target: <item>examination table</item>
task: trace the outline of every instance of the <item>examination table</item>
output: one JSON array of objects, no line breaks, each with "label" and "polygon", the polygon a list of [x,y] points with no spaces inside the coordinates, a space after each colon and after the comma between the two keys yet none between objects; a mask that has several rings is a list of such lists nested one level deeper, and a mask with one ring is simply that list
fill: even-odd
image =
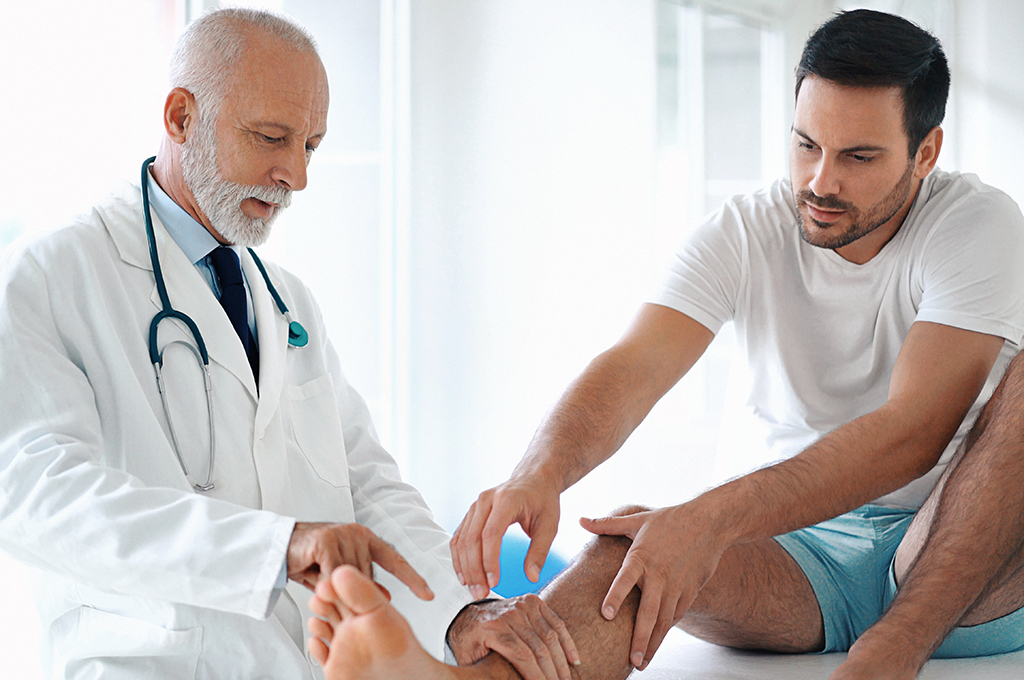
[{"label": "examination table", "polygon": [[[845,659],[845,654],[807,655],[777,655],[729,650],[699,640],[674,628],[668,635],[649,667],[644,672],[634,672],[630,677],[639,680],[827,680],[828,675]],[[919,680],[1024,680],[1024,651],[1010,654],[972,659],[947,659],[930,661],[919,676]]]}]

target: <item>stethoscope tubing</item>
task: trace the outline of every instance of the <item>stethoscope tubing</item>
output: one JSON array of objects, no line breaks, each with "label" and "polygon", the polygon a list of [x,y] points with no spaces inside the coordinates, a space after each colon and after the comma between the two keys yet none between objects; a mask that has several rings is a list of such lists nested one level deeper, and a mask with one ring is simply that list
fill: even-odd
[{"label": "stethoscope tubing", "polygon": [[[208,491],[214,488],[212,477],[214,467],[215,451],[212,381],[209,369],[209,356],[205,342],[197,325],[187,314],[173,308],[169,299],[159,259],[151,216],[148,186],[148,168],[156,160],[154,155],[143,162],[141,173],[141,186],[146,233],[155,281],[162,308],[151,320],[148,335],[149,360],[153,363],[162,404],[169,426],[172,444],[177,459],[188,482],[196,491]],[[164,349],[174,344],[184,345],[194,354],[203,372],[209,422],[210,451],[209,464],[205,481],[200,484],[192,477],[182,456],[174,423],[170,413],[162,370],[163,364],[163,352],[158,349],[158,334],[159,324],[166,319],[176,319],[184,324],[195,342],[195,347],[182,340],[171,341]],[[261,260],[251,248],[247,248],[280,312],[288,322],[289,336],[289,347],[304,347],[308,342],[308,334],[301,324],[291,319],[290,312],[274,286]]]}]

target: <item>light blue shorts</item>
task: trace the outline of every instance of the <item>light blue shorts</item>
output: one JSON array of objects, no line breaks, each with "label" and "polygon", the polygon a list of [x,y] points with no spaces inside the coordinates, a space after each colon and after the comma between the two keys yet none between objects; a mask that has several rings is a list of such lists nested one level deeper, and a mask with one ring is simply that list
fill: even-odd
[{"label": "light blue shorts", "polygon": [[[824,652],[847,651],[857,638],[879,618],[894,598],[897,590],[893,566],[895,553],[914,516],[914,511],[868,505],[817,525],[774,538],[796,561],[810,581],[822,612],[826,640]],[[956,628],[934,654],[932,658],[950,658],[986,656],[1024,649],[1024,608],[997,620],[976,626]]]}]

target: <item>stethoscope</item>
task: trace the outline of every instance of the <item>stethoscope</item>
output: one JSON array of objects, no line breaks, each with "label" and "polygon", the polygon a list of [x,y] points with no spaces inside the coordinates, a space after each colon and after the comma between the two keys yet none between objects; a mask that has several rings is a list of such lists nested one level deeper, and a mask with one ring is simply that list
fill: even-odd
[{"label": "stethoscope", "polygon": [[[208,491],[214,488],[212,480],[215,452],[214,424],[212,394],[212,382],[209,369],[209,356],[205,343],[196,323],[186,314],[173,308],[169,300],[158,256],[150,212],[148,185],[148,168],[155,160],[155,156],[144,161],[141,173],[143,208],[148,243],[155,280],[162,307],[152,320],[149,329],[149,354],[155,370],[158,388],[166,418],[168,422],[175,454],[188,482],[198,491]],[[174,344],[180,344],[189,349],[203,371],[209,423],[210,450],[209,463],[206,479],[202,485],[193,479],[182,456],[173,421],[170,414],[162,372],[164,351]],[[300,323],[291,319],[290,313],[271,281],[261,260],[252,249],[248,248],[249,253],[257,266],[276,305],[288,323],[288,347],[302,348],[308,344],[308,334]],[[158,350],[157,337],[160,322],[170,318],[179,320],[186,326],[193,338],[195,346],[183,340],[173,340],[166,345],[163,352]]]}]

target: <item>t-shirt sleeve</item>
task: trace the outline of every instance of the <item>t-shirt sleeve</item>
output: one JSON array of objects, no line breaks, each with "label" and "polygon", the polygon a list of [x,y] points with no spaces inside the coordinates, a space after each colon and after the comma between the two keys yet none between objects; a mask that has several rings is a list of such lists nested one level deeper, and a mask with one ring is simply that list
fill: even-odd
[{"label": "t-shirt sleeve", "polygon": [[999,336],[1019,346],[1024,335],[1024,218],[1013,200],[999,191],[987,191],[970,196],[947,213],[930,233],[922,252],[921,300],[916,319]]},{"label": "t-shirt sleeve", "polygon": [[689,316],[716,334],[726,322],[732,320],[736,307],[736,302],[744,274],[742,221],[734,205],[728,203],[704,221],[671,259],[667,265],[660,284],[656,287],[647,301],[674,309]]}]

